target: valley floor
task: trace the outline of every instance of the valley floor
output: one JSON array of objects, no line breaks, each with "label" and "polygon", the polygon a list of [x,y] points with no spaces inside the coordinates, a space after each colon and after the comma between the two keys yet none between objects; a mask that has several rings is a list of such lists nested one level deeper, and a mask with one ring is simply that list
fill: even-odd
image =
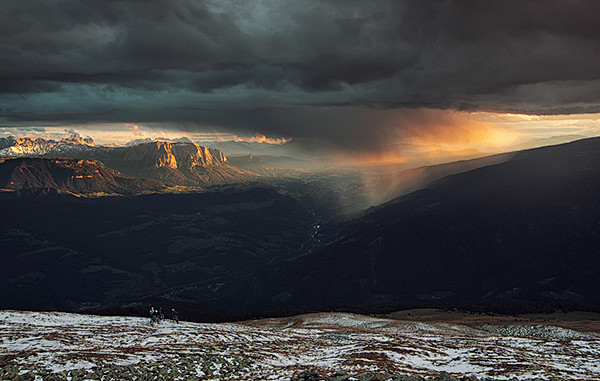
[{"label": "valley floor", "polygon": [[600,380],[600,333],[591,331],[578,331],[547,324],[481,324],[474,326],[444,322],[430,322],[384,319],[344,313],[324,313],[232,323],[208,324],[182,322],[178,324],[168,320],[152,326],[148,319],[131,317],[107,317],[49,312],[0,311],[0,378],[5,379],[55,379],[114,379],[120,376],[127,379],[288,380],[302,371],[313,370],[326,376],[338,372],[434,376],[442,371],[457,377],[471,375],[479,378],[492,377],[497,380],[515,377],[519,379],[560,377],[566,379]]}]

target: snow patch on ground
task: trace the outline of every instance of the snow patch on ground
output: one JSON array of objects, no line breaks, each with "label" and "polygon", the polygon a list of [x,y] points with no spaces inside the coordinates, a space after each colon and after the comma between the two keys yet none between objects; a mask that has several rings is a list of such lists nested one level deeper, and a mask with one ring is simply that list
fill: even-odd
[{"label": "snow patch on ground", "polygon": [[106,317],[50,312],[0,311],[0,365],[12,364],[41,367],[54,372],[106,366],[188,361],[191,357],[198,360],[190,365],[196,376],[211,379],[227,378],[233,380],[289,378],[299,370],[312,369],[325,373],[340,371],[356,373],[365,371],[387,373],[432,375],[444,371],[456,376],[472,375],[501,378],[549,377],[555,376],[587,380],[600,379],[600,336],[555,327],[487,326],[478,329],[444,323],[414,323],[343,313],[320,313],[287,318],[258,320],[235,323],[207,324],[165,321],[153,326],[148,319],[132,317]]}]

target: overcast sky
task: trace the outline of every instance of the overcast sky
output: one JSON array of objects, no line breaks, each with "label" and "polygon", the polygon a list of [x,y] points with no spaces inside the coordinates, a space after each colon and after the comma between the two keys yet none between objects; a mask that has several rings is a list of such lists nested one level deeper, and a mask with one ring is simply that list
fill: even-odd
[{"label": "overcast sky", "polygon": [[523,114],[600,113],[600,1],[506,1],[283,1],[119,1],[3,0],[0,4],[0,126],[144,124],[172,130],[205,130],[318,140],[339,146],[377,146],[416,127],[426,129],[433,118],[449,129],[458,128],[453,111],[483,111]]}]

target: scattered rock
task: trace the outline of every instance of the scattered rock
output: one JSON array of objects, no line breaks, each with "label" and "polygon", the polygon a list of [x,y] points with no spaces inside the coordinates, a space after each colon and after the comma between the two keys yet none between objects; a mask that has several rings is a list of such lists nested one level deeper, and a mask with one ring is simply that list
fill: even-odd
[{"label": "scattered rock", "polygon": [[[367,372],[356,374],[350,374],[343,372],[337,372],[328,376],[322,375],[314,371],[301,371],[289,381],[493,381],[493,379],[487,378],[478,378],[474,376],[467,376],[460,378],[456,378],[450,375],[446,372],[442,372],[433,377],[425,377],[417,375],[376,374]],[[540,378],[520,380],[521,381],[563,381],[563,378],[552,377],[549,379],[538,379]],[[515,378],[509,381],[520,381]]]},{"label": "scattered rock", "polygon": [[[22,366],[11,364],[0,367],[0,381],[32,381],[36,380],[53,381],[113,380],[117,381],[176,380],[197,381],[202,380],[206,376],[217,377],[221,379],[240,378],[252,368],[252,361],[235,356],[199,355],[198,356],[178,357],[173,358],[169,361],[153,362],[144,362],[128,365],[102,364],[90,369],[79,369],[57,372],[30,366]],[[491,378],[478,378],[474,376],[465,376],[458,379],[444,371],[433,377],[425,377],[417,375],[379,374],[368,372],[353,374],[343,372],[336,372],[325,376],[313,370],[305,370],[296,374],[290,381],[491,381]],[[509,381],[563,381],[558,376],[547,379],[540,378],[521,380],[514,378]],[[196,373],[198,369],[202,369],[203,374]]]}]

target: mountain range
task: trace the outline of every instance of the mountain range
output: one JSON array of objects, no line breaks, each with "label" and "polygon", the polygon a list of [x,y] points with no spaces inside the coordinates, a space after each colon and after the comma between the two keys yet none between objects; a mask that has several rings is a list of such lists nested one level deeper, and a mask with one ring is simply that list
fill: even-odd
[{"label": "mountain range", "polygon": [[[41,157],[8,159],[0,165],[0,187],[12,191],[0,192],[3,217],[0,221],[0,241],[4,247],[0,277],[0,307],[7,308],[85,310],[159,302],[178,303],[200,310],[261,311],[273,309],[404,302],[533,300],[583,302],[600,305],[600,228],[600,203],[595,195],[600,192],[600,137],[497,156],[422,168],[396,174],[401,197],[350,215],[339,212],[339,206],[359,202],[352,198],[354,175],[320,171],[298,179],[280,179],[265,184],[267,177],[232,166],[222,153],[191,143],[153,142],[127,147],[92,147],[78,144],[71,152],[72,159],[56,159],[46,152]],[[180,174],[182,184],[199,184],[206,173],[220,174],[222,183],[205,191],[177,194],[164,190],[163,182],[175,183]],[[51,197],[30,191],[50,188],[71,194],[113,193],[123,197]],[[162,181],[132,179],[131,174],[157,178]],[[334,179],[345,194],[330,187]],[[241,157],[240,161],[252,162],[253,157]]]},{"label": "mountain range", "polygon": [[204,186],[244,182],[258,179],[259,175],[228,164],[226,156],[220,151],[186,141],[171,142],[167,141],[153,141],[125,146],[95,146],[92,140],[75,136],[59,141],[43,139],[28,139],[3,138],[0,142],[0,157],[23,157],[64,158],[102,161],[104,165],[128,176],[145,179],[153,179],[171,185]]},{"label": "mountain range", "polygon": [[175,185],[191,185],[202,186],[243,182],[256,179],[257,175],[229,165],[225,156],[221,151],[211,149],[191,143],[176,143],[157,141],[126,147],[103,147],[76,151],[65,154],[75,158],[90,158],[102,161],[106,165],[127,175],[142,178],[148,178]]},{"label": "mountain range", "polygon": [[78,147],[89,147],[95,145],[91,138],[83,138],[78,135],[72,135],[58,141],[50,139],[39,138],[35,139],[26,137],[22,138],[10,137],[0,138],[0,157],[15,156],[38,155],[43,155],[51,152],[58,153],[64,150],[71,150]]},{"label": "mountain range", "polygon": [[136,194],[159,191],[165,189],[164,185],[154,180],[132,178],[106,167],[100,162],[88,160],[64,159],[19,158],[5,160],[0,166],[0,188],[9,190],[29,192],[43,190],[52,190],[58,193],[85,194]]}]

